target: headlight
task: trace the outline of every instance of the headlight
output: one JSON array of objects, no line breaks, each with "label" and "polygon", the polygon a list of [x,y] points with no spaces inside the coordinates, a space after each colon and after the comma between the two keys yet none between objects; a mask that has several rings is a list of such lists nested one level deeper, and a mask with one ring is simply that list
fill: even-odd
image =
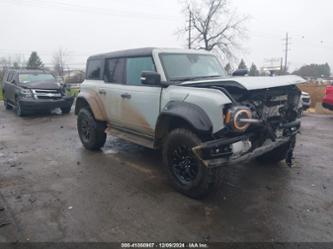
[{"label": "headlight", "polygon": [[32,97],[33,96],[31,90],[29,89],[21,89],[20,92],[21,95],[25,97]]},{"label": "headlight", "polygon": [[246,107],[240,106],[238,107],[233,107],[228,110],[225,116],[225,124],[231,128],[234,132],[240,133],[244,132],[249,128],[250,124],[250,122],[242,122],[242,120],[251,120],[252,118],[252,113],[250,109]]}]

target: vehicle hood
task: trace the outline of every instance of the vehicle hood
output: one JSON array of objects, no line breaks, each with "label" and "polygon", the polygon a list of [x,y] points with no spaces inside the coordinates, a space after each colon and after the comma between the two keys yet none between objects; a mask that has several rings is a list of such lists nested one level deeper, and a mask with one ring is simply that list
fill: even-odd
[{"label": "vehicle hood", "polygon": [[180,85],[196,86],[196,84],[201,85],[214,85],[229,86],[233,86],[243,88],[247,90],[255,90],[271,88],[284,86],[301,84],[307,82],[303,78],[293,75],[286,76],[282,76],[262,77],[240,77],[220,78],[216,78],[207,80],[203,80],[189,81],[181,83]]},{"label": "vehicle hood", "polygon": [[60,88],[59,84],[55,81],[40,81],[38,82],[34,82],[23,84],[19,84],[20,87],[28,89],[37,89],[48,90],[52,90],[59,89]]}]

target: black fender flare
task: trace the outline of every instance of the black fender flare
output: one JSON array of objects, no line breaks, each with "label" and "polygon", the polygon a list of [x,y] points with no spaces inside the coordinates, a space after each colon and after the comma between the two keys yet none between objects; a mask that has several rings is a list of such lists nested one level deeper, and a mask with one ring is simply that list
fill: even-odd
[{"label": "black fender flare", "polygon": [[[175,101],[170,101],[164,108],[160,114],[157,121],[155,133],[157,139],[160,139],[168,130],[170,123],[168,122],[177,119],[186,122],[186,124],[190,125],[193,130],[199,134],[197,135],[207,136],[212,134],[213,128],[212,122],[204,110],[200,107],[194,104],[185,102]],[[172,123],[173,126],[177,126],[177,124]]]}]

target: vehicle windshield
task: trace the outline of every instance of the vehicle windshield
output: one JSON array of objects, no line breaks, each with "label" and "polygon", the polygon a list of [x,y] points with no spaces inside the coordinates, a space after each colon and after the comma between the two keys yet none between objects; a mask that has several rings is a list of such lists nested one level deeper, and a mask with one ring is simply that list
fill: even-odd
[{"label": "vehicle windshield", "polygon": [[172,81],[177,81],[192,80],[200,78],[221,77],[225,77],[225,72],[222,66],[218,60],[214,55],[194,54],[170,54],[164,53],[160,55],[160,56],[164,70],[166,74],[167,80]]},{"label": "vehicle windshield", "polygon": [[53,75],[52,74],[44,73],[23,73],[19,75],[19,82],[23,84],[34,83],[34,82],[47,81],[55,81],[55,79]]}]

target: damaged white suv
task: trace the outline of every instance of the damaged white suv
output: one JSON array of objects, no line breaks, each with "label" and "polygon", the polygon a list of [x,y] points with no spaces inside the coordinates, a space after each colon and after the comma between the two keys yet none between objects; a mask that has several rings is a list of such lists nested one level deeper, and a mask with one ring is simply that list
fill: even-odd
[{"label": "damaged white suv", "polygon": [[203,197],[213,188],[219,176],[218,172],[222,166],[230,165],[255,158],[265,162],[277,162],[286,158],[291,159],[296,137],[300,127],[300,118],[302,107],[300,100],[301,93],[296,85],[305,81],[301,78],[296,76],[266,77],[230,77],[226,75],[220,62],[214,54],[205,51],[149,48],[144,48],[90,56],[87,62],[87,74],[76,103],[77,124],[79,136],[85,148],[96,151],[104,145],[107,133],[149,148],[161,149],[165,166],[171,183],[177,190],[193,198]]}]

